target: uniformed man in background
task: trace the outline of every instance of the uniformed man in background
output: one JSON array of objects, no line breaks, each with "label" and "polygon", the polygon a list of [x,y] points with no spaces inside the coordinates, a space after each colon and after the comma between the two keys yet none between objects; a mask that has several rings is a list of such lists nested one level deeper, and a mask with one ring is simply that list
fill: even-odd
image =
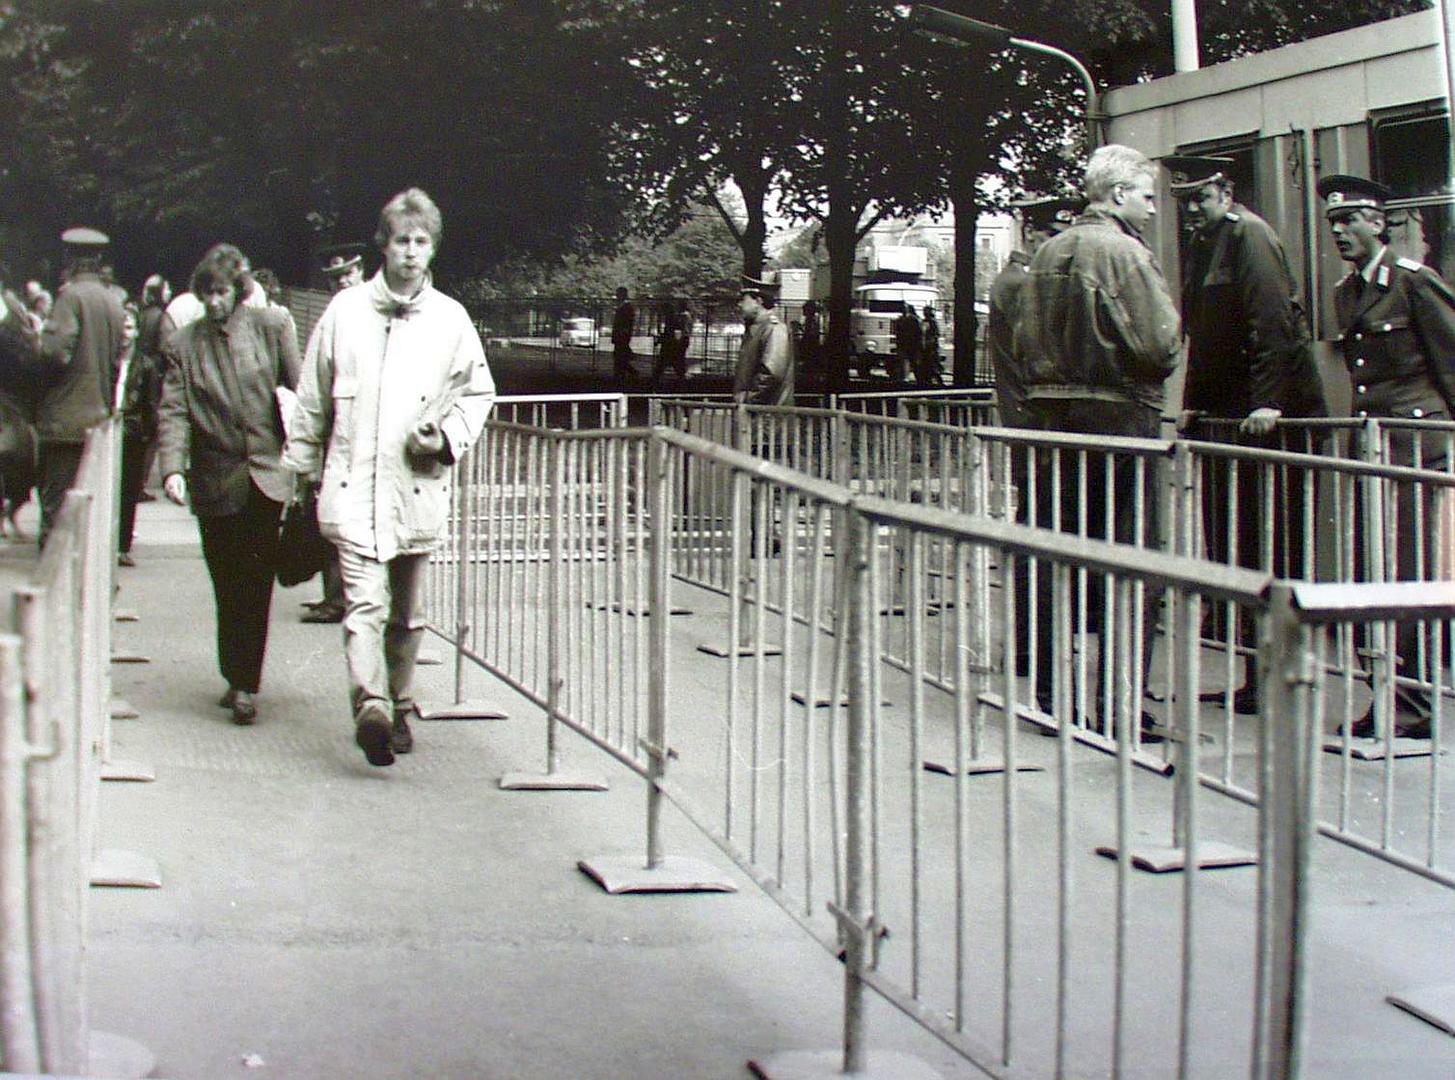
[{"label": "uniformed man in background", "polygon": [[[1180,428],[1201,438],[1230,439],[1230,430],[1199,429],[1199,417],[1238,418],[1241,443],[1275,447],[1274,429],[1278,419],[1326,416],[1327,411],[1307,321],[1295,294],[1295,284],[1284,249],[1272,227],[1236,200],[1229,157],[1164,157],[1173,196],[1180,200],[1190,236],[1183,263],[1181,302],[1188,352]],[[1303,535],[1304,500],[1302,479],[1275,469],[1274,521],[1263,521],[1262,472],[1245,466],[1237,469],[1237,521],[1229,521],[1228,489],[1235,463],[1209,462],[1203,485],[1203,515],[1207,558],[1228,563],[1236,536],[1238,564],[1288,577],[1305,577],[1303,544],[1288,542]],[[1258,712],[1257,669],[1251,662],[1243,685],[1230,695],[1237,713]],[[1266,529],[1274,529],[1273,567],[1261,566]],[[1256,630],[1247,612],[1242,621],[1241,644],[1256,645]],[[1223,700],[1224,693],[1204,694],[1204,700]]]},{"label": "uniformed man in background", "polygon": [[[1455,409],[1455,294],[1436,272],[1414,260],[1398,257],[1390,250],[1385,205],[1390,193],[1383,185],[1359,176],[1329,175],[1317,183],[1338,252],[1352,269],[1335,287],[1334,299],[1343,355],[1353,383],[1353,411],[1359,416],[1449,421]],[[1398,580],[1421,580],[1432,576],[1418,558],[1422,545],[1427,563],[1433,561],[1436,518],[1433,489],[1423,487],[1417,504],[1414,485],[1400,483],[1395,504],[1398,526],[1394,573]],[[1429,695],[1421,689],[1399,686],[1396,693],[1395,735],[1428,740],[1431,732]],[[1418,678],[1419,624],[1405,620],[1396,629],[1396,670],[1400,676]],[[1395,430],[1389,440],[1391,465],[1416,465],[1415,434]],[[1418,465],[1441,471],[1447,466],[1443,439],[1422,443]],[[1353,737],[1377,736],[1372,709],[1349,730]],[[1419,509],[1423,509],[1423,546],[1416,524]]]}]

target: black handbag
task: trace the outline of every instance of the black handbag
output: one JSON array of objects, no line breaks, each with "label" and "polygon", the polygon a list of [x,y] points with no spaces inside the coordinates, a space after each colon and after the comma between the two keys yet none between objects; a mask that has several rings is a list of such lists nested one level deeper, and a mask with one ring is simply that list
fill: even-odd
[{"label": "black handbag", "polygon": [[316,489],[310,487],[301,499],[289,504],[282,520],[279,537],[276,579],[281,586],[290,587],[303,583],[325,568],[334,555],[334,546],[321,533],[318,523]]}]

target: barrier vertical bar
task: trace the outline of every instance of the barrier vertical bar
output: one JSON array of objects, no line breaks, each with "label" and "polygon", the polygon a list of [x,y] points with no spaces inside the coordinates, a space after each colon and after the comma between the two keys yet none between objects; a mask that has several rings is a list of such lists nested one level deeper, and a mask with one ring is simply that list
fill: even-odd
[{"label": "barrier vertical bar", "polygon": [[[711,864],[701,860],[664,854],[661,821],[664,797],[661,788],[672,753],[668,725],[670,678],[669,619],[656,617],[649,620],[648,637],[649,664],[647,703],[647,734],[642,747],[648,757],[646,815],[646,862],[635,856],[608,856],[579,861],[578,867],[609,893],[640,892],[735,892],[738,886]],[[650,462],[647,473],[650,528],[649,609],[663,613],[670,609],[671,561],[670,477],[668,444],[654,436],[649,443]]]},{"label": "barrier vertical bar", "polygon": [[1305,999],[1305,935],[1309,902],[1309,873],[1312,861],[1315,764],[1311,760],[1312,739],[1306,714],[1308,686],[1313,682],[1306,668],[1305,630],[1297,622],[1292,587],[1280,584],[1273,586],[1266,625],[1265,667],[1260,673],[1266,702],[1260,738],[1260,862],[1257,917],[1256,994],[1252,1075],[1256,1080],[1282,1080],[1300,1075],[1304,1041]]},{"label": "barrier vertical bar", "polygon": [[0,636],[0,861],[0,957],[0,1061],[11,1072],[39,1072],[41,1064],[32,986],[31,945],[32,927],[28,909],[26,768],[32,753],[25,732],[25,696],[21,638],[9,634]]},{"label": "barrier vertical bar", "polygon": [[872,626],[879,604],[871,572],[875,525],[860,514],[848,513],[846,649],[848,664],[845,794],[845,881],[842,905],[830,903],[828,908],[837,920],[844,967],[842,1051],[792,1051],[749,1062],[750,1069],[762,1080],[802,1080],[847,1075],[875,1080],[933,1080],[939,1075],[917,1059],[897,1053],[870,1053],[867,1046],[866,977],[871,969],[878,923],[871,902],[874,781],[873,771],[874,715],[877,709],[872,668],[877,663]]}]

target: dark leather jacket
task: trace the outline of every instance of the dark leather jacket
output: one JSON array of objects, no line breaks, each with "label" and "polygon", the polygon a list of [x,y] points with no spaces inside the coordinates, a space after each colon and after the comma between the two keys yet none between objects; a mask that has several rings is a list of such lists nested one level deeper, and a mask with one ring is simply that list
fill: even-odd
[{"label": "dark leather jacket", "polygon": [[1181,323],[1151,250],[1131,228],[1113,215],[1094,208],[1083,213],[1071,227],[1044,243],[1032,260],[1021,293],[1015,349],[1030,401],[1049,399],[1129,402],[1160,411],[1164,403],[1163,382],[1174,369],[1181,350]]}]

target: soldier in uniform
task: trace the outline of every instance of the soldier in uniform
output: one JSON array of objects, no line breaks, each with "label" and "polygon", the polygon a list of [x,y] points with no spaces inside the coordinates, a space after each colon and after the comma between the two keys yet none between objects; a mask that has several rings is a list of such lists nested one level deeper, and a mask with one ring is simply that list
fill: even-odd
[{"label": "soldier in uniform", "polygon": [[777,289],[772,283],[743,276],[741,280],[739,308],[745,323],[745,332],[734,374],[733,394],[738,403],[780,405],[792,403],[795,377],[793,352],[787,328],[774,313]]},{"label": "soldier in uniform", "polygon": [[[1275,423],[1282,417],[1319,417],[1327,413],[1306,319],[1295,295],[1295,285],[1282,244],[1270,225],[1235,200],[1230,158],[1175,156],[1162,159],[1170,175],[1170,190],[1181,202],[1191,235],[1184,261],[1181,299],[1188,354],[1180,429],[1196,432],[1200,416],[1237,418],[1244,443],[1273,447]],[[1303,578],[1302,547],[1287,542],[1302,533],[1303,489],[1302,478],[1275,472],[1274,504],[1281,511],[1272,522],[1263,522],[1259,471],[1245,467],[1237,470],[1237,521],[1227,521],[1231,465],[1214,462],[1203,486],[1203,512],[1208,558],[1229,562],[1235,529],[1238,564]],[[1250,664],[1245,684],[1232,693],[1232,706],[1238,713],[1255,714],[1258,709],[1256,666]],[[1260,567],[1265,528],[1274,528],[1274,567]],[[1254,644],[1256,628],[1246,612],[1242,622],[1242,643]],[[1222,691],[1203,698],[1222,701]]]},{"label": "soldier in uniform", "polygon": [[[1317,185],[1340,257],[1352,265],[1350,272],[1336,285],[1334,297],[1344,359],[1353,383],[1353,408],[1357,416],[1449,420],[1455,408],[1455,294],[1436,272],[1413,260],[1396,256],[1390,250],[1385,204],[1390,192],[1382,185],[1361,177],[1334,175],[1323,177]],[[1397,580],[1418,580],[1426,576],[1418,558],[1415,487],[1401,483],[1395,507],[1399,524],[1395,565]],[[1429,696],[1420,690],[1398,687],[1395,733],[1407,738],[1430,738]],[[1404,621],[1396,632],[1397,671],[1401,676],[1418,677],[1418,625]],[[1416,463],[1413,434],[1396,432],[1391,440],[1391,464],[1409,466]],[[1433,491],[1423,487],[1424,552],[1433,554],[1435,514]],[[1418,463],[1425,468],[1443,470],[1446,464],[1443,443],[1425,444]],[[1354,737],[1376,737],[1372,709],[1349,730]]]}]

